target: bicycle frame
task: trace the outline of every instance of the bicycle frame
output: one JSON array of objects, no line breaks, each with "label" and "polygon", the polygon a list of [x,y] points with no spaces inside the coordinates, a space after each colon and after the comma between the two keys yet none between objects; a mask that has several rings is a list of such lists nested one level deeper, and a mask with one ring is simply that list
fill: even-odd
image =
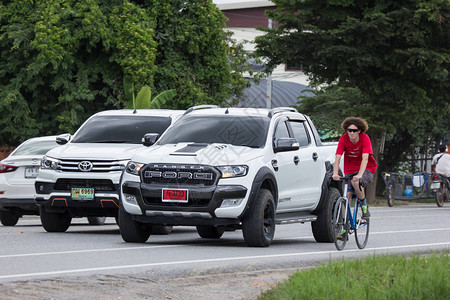
[{"label": "bicycle frame", "polygon": [[352,212],[350,206],[348,195],[348,191],[349,191],[355,195],[355,200],[353,212],[356,212],[357,206],[357,205],[361,205],[360,200],[353,189],[349,187],[347,180],[346,182],[345,180],[343,192],[343,196],[346,200],[346,206],[347,208],[345,213],[344,220],[347,221],[347,218],[350,216],[349,220],[350,224],[350,228],[348,229],[355,230],[357,225],[356,222],[356,213],[352,214]]}]

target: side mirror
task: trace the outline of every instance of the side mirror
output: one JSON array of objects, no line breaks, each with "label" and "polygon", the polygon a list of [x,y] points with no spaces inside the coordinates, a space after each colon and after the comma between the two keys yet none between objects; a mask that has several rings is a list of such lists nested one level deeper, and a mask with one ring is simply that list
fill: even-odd
[{"label": "side mirror", "polygon": [[280,138],[275,140],[274,151],[275,153],[280,152],[291,151],[298,150],[299,148],[299,144],[295,138]]},{"label": "side mirror", "polygon": [[68,133],[66,133],[64,134],[58,135],[56,138],[56,143],[60,145],[64,145],[68,143],[70,141],[71,137],[72,136]]},{"label": "side mirror", "polygon": [[146,133],[142,139],[142,142],[144,146],[150,146],[156,143],[160,136],[160,134],[156,133]]}]

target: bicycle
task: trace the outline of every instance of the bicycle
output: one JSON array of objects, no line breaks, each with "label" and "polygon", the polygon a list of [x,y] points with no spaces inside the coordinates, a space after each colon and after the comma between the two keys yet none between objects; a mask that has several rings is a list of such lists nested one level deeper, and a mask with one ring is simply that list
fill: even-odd
[{"label": "bicycle", "polygon": [[[349,182],[355,173],[340,178],[344,181],[343,195],[339,198],[337,200],[334,206],[332,221],[333,222],[332,226],[334,238],[334,242],[337,250],[343,250],[348,240],[348,236],[354,232],[356,243],[359,249],[363,249],[367,244],[369,232],[370,219],[362,219],[362,204],[360,200],[356,195],[355,191],[349,186]],[[349,200],[346,192],[349,191],[355,196],[355,202],[353,212],[351,210]],[[341,238],[337,238],[344,230],[345,230]]]}]

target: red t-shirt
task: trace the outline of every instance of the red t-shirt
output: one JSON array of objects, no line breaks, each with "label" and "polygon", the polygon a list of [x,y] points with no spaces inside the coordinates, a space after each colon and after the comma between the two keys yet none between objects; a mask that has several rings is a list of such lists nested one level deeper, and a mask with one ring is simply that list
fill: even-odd
[{"label": "red t-shirt", "polygon": [[371,143],[370,139],[368,135],[364,133],[360,133],[359,137],[359,141],[355,144],[351,143],[348,133],[344,133],[339,140],[336,153],[338,155],[344,154],[344,174],[350,174],[359,171],[362,159],[362,153],[368,153],[369,155],[368,163],[366,169],[370,171],[373,175],[376,172],[377,164],[373,156],[373,152]]}]

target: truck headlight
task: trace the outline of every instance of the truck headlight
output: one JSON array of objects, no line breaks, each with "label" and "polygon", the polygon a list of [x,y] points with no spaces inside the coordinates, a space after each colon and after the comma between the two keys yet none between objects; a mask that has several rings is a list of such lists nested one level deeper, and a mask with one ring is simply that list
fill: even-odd
[{"label": "truck headlight", "polygon": [[56,170],[58,166],[59,162],[57,159],[46,156],[44,156],[41,162],[41,168],[44,169],[51,169]]},{"label": "truck headlight", "polygon": [[136,175],[138,176],[141,169],[145,164],[132,161],[129,161],[126,167],[126,172],[131,174]]},{"label": "truck headlight", "polygon": [[222,173],[221,178],[226,178],[241,177],[247,175],[248,170],[248,166],[244,165],[236,165],[232,166],[223,166],[217,167],[221,173]]}]

